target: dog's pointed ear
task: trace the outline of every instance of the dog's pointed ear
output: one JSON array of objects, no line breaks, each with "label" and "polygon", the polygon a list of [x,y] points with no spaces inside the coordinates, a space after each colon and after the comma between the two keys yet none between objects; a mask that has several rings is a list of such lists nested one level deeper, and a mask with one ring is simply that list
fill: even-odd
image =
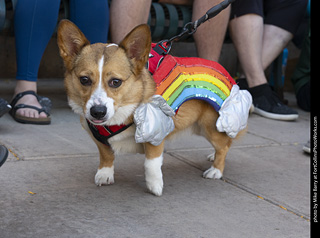
[{"label": "dog's pointed ear", "polygon": [[57,38],[60,54],[64,62],[67,69],[71,69],[73,60],[76,55],[78,55],[81,50],[84,46],[89,45],[90,43],[85,36],[81,31],[75,24],[68,20],[62,20],[59,24],[57,34]]},{"label": "dog's pointed ear", "polygon": [[132,61],[137,70],[138,74],[143,68],[147,62],[149,57],[149,55],[151,48],[151,33],[148,25],[144,24],[136,27],[121,41],[120,46],[120,47],[124,49],[127,55]]}]

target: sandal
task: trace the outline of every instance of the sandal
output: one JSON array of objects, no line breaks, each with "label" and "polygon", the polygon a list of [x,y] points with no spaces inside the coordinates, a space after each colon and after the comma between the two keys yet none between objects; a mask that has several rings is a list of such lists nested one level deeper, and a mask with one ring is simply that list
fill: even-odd
[{"label": "sandal", "polygon": [[[51,123],[51,120],[49,112],[50,112],[52,104],[49,98],[45,97],[38,96],[34,91],[26,91],[18,94],[15,97],[12,101],[11,104],[12,109],[9,112],[15,121],[22,123],[28,124],[47,125]],[[22,108],[30,108],[36,110],[39,114],[43,112],[48,116],[45,118],[32,118],[23,116],[16,114],[16,111]],[[42,108],[40,108],[33,106],[24,104],[20,104],[16,105],[17,101],[26,95],[34,95],[37,99]]]}]

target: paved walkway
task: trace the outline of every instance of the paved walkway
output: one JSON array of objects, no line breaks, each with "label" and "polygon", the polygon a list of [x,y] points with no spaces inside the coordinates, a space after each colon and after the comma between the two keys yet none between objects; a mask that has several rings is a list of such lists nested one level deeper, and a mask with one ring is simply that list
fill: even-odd
[{"label": "paved walkway", "polygon": [[[222,180],[210,180],[202,178],[202,172],[211,165],[205,157],[213,151],[203,138],[194,136],[186,136],[177,141],[167,142],[163,168],[165,187],[162,197],[156,197],[147,192],[144,180],[143,163],[144,159],[143,155],[125,155],[117,157],[115,165],[115,185],[96,187],[94,183],[94,177],[98,164],[98,153],[95,145],[80,125],[78,117],[68,108],[61,78],[54,80],[41,80],[38,94],[50,97],[53,101],[52,124],[48,126],[40,126],[17,124],[8,114],[0,118],[0,143],[5,145],[11,150],[8,160],[0,169],[0,238],[31,237],[38,238],[51,237],[75,237],[80,238],[103,237],[162,238],[166,237],[187,238],[213,237],[236,238],[310,237],[310,156],[303,153],[302,146],[308,141],[310,124],[309,114],[299,110],[300,116],[296,122],[283,122],[266,119],[256,115],[250,115],[248,133],[234,144],[227,156],[225,173]],[[0,96],[9,101],[13,88],[13,80],[0,80]],[[287,93],[285,96],[291,106],[296,107],[294,95]]]}]

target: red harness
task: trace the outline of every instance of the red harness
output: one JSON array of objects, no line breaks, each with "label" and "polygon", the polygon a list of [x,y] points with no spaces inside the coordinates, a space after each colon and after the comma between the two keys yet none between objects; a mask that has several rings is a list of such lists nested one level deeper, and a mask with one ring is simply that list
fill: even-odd
[{"label": "red harness", "polygon": [[104,144],[108,146],[110,146],[108,139],[120,133],[130,127],[133,123],[131,123],[127,125],[123,124],[119,125],[106,126],[96,125],[92,124],[88,119],[87,122],[87,123],[94,137],[99,141]]}]

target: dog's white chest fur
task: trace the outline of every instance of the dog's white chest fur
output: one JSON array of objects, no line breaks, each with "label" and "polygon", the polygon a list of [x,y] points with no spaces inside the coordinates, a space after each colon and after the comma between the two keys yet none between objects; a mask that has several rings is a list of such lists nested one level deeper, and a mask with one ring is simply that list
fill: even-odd
[{"label": "dog's white chest fur", "polygon": [[115,154],[138,153],[144,153],[144,148],[143,144],[140,144],[136,143],[135,138],[135,125],[133,125],[129,127],[129,128],[122,132],[116,135],[109,139],[109,142]]}]

